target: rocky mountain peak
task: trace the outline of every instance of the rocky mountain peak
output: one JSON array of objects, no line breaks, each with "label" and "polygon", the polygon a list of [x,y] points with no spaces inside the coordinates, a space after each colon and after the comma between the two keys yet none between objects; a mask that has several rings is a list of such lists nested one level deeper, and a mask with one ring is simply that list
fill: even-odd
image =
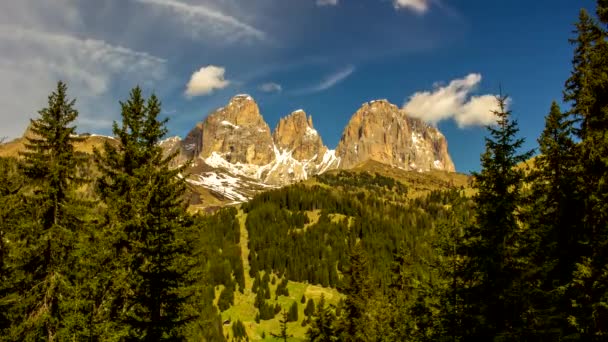
[{"label": "rocky mountain peak", "polygon": [[307,115],[303,110],[296,110],[287,116],[281,119],[274,131],[273,136],[275,144],[279,150],[292,152],[292,157],[299,161],[308,160],[315,160],[323,156],[327,149],[323,144],[322,139],[318,133],[314,128],[312,121],[312,117]]},{"label": "rocky mountain peak", "polygon": [[336,151],[337,156],[341,159],[340,168],[350,168],[368,160],[373,160],[403,169],[423,171],[436,170],[454,171],[454,165],[447,151],[447,142],[445,138],[436,128],[408,116],[399,108],[386,100],[375,100],[363,104],[361,108],[354,114],[344,131]]},{"label": "rocky mountain peak", "polygon": [[185,153],[194,156],[199,156],[203,158],[218,156],[230,163],[261,165],[269,164],[274,158],[273,143],[269,128],[260,113],[258,105],[250,95],[237,95],[231,99],[227,106],[217,109],[212,113],[201,123],[197,124],[184,140],[182,145]]},{"label": "rocky mountain peak", "polygon": [[258,105],[250,95],[242,94],[233,97],[229,102],[227,106],[218,109],[209,116],[221,117],[223,121],[233,124],[235,126],[243,126],[264,125],[266,124],[261,114]]}]

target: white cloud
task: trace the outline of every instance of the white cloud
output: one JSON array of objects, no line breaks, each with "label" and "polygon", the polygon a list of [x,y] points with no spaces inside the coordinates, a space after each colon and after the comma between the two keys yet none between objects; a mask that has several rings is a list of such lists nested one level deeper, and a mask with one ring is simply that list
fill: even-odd
[{"label": "white cloud", "polygon": [[[15,137],[21,135],[29,119],[37,116],[37,111],[46,104],[47,95],[54,89],[58,80],[66,81],[69,88],[69,96],[77,99],[77,107],[81,113],[79,121],[85,128],[106,127],[108,122],[107,115],[111,105],[105,96],[112,91],[119,80],[137,83],[144,85],[164,77],[166,60],[120,46],[113,45],[101,40],[80,38],[66,33],[52,33],[38,29],[25,29],[15,26],[0,26],[0,33],[0,75],[0,136]],[[100,114],[107,117],[101,119]],[[111,102],[116,105],[115,100]]]},{"label": "white cloud", "polygon": [[417,13],[422,14],[427,12],[430,6],[430,0],[394,0],[394,7],[397,9],[407,9],[413,11]]},{"label": "white cloud", "polygon": [[269,83],[265,83],[259,86],[259,90],[270,93],[277,92],[281,92],[283,88],[282,87],[281,85],[273,82],[267,82]]},{"label": "white cloud", "polygon": [[177,19],[181,20],[183,25],[188,29],[196,36],[207,33],[210,31],[214,32],[219,36],[228,41],[234,41],[253,38],[259,40],[266,40],[266,34],[262,31],[236,18],[208,5],[195,5],[182,2],[175,0],[133,0],[141,3],[154,6],[173,12],[174,16],[163,18],[164,20]]},{"label": "white cloud", "polygon": [[348,77],[355,71],[355,66],[350,65],[330,75],[325,78],[317,85],[310,89],[310,92],[318,92],[326,90],[336,85],[344,80]]},{"label": "white cloud", "polygon": [[226,88],[230,83],[230,81],[224,79],[225,68],[212,65],[202,67],[197,71],[192,74],[191,78],[186,87],[186,91],[185,92],[186,96],[190,97],[202,95],[207,95],[213,92],[214,90]]},{"label": "white cloud", "polygon": [[317,0],[316,3],[319,6],[334,6],[338,5],[338,0]]},{"label": "white cloud", "polygon": [[497,103],[494,95],[490,95],[472,96],[470,95],[481,81],[482,78],[480,74],[472,73],[461,79],[452,80],[447,86],[441,86],[436,88],[432,91],[424,91],[413,94],[404,105],[403,108],[407,114],[433,124],[443,120],[451,119],[455,120],[459,127],[479,125],[487,125],[495,123],[496,119],[492,111],[497,109]]}]

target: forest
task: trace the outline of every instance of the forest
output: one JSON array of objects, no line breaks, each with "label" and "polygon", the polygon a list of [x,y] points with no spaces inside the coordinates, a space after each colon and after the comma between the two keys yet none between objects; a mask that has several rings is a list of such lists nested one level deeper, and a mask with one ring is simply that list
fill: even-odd
[{"label": "forest", "polygon": [[[465,196],[462,188],[450,187],[417,197],[408,197],[408,184],[371,172],[332,171],[305,182],[262,193],[246,203],[209,214],[188,212],[186,182],[182,176],[187,166],[173,167],[171,155],[165,155],[159,143],[167,133],[167,119],[161,119],[161,102],[154,94],[146,98],[137,86],[121,104],[121,120],[113,125],[114,142],[107,141],[91,154],[76,152],[73,145],[81,140],[74,123],[79,114],[64,82],[59,82],[32,125],[24,150],[17,158],[0,157],[0,341],[244,341],[256,339],[241,319],[227,320],[221,315],[235,307],[235,295],[250,293],[255,297],[255,323],[277,318],[281,328],[265,332],[262,338],[290,341],[295,322],[306,330],[305,341],[602,341],[608,337],[608,0],[598,0],[595,16],[582,9],[571,40],[574,48],[571,73],[563,88],[563,109],[556,100],[548,109],[538,151],[522,151],[523,140],[504,94],[497,97],[496,125],[488,126],[479,172],[473,174],[474,196]],[[339,291],[339,301],[303,296],[285,306],[291,283],[311,284]]]}]

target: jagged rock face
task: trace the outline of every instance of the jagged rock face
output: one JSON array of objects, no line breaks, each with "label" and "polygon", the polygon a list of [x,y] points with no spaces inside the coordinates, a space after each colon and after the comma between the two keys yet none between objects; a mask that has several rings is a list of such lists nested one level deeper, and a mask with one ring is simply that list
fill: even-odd
[{"label": "jagged rock face", "polygon": [[281,185],[292,183],[295,181],[306,179],[310,176],[318,174],[337,166],[337,160],[334,153],[324,145],[320,136],[314,128],[312,121],[312,117],[307,117],[306,113],[302,110],[297,110],[286,117],[282,118],[276,128],[273,135],[275,146],[275,159],[268,169],[264,174],[264,181],[269,184]]},{"label": "jagged rock face", "polygon": [[341,159],[340,168],[350,168],[368,160],[373,160],[393,166],[405,169],[423,171],[436,170],[455,171],[454,165],[447,151],[447,142],[444,136],[435,128],[418,119],[410,118],[399,108],[385,100],[380,100],[366,103],[353,115],[343,134],[335,153]]},{"label": "jagged rock face", "polygon": [[176,136],[162,140],[159,144],[163,151],[163,156],[166,157],[171,156],[177,154],[175,158],[171,160],[170,165],[175,167],[181,165],[185,160],[179,158],[181,154],[182,145],[182,141],[180,137]]},{"label": "jagged rock face", "polygon": [[269,128],[260,113],[258,106],[250,96],[244,95],[238,95],[233,97],[227,106],[219,109],[207,117],[205,121],[191,132],[185,140],[184,145],[187,149],[188,144],[196,144],[192,147],[202,158],[209,158],[214,152],[220,155],[230,163],[238,163],[258,165],[266,165],[274,159],[273,143]]},{"label": "jagged rock face", "polygon": [[185,157],[189,159],[199,155],[201,153],[202,147],[203,123],[198,123],[188,134],[184,139],[181,144],[182,149],[182,153]]},{"label": "jagged rock face", "polygon": [[280,120],[273,134],[273,138],[277,148],[281,151],[291,151],[293,158],[299,161],[319,161],[328,149],[324,144],[318,132],[314,129],[311,116],[307,116],[303,110],[298,110]]}]

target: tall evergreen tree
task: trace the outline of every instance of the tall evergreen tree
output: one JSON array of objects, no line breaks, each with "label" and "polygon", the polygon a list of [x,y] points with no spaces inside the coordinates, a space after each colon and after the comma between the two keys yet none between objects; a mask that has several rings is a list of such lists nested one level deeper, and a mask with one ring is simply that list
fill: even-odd
[{"label": "tall evergreen tree", "polygon": [[19,340],[45,339],[50,341],[74,338],[76,332],[83,329],[76,314],[78,301],[74,298],[77,260],[76,255],[77,242],[84,226],[81,220],[80,203],[75,189],[85,181],[78,176],[78,168],[84,160],[74,152],[74,144],[83,139],[77,137],[74,122],[79,114],[74,107],[75,101],[68,99],[66,83],[58,82],[56,90],[48,97],[48,106],[39,111],[40,118],[31,121],[29,133],[26,137],[25,151],[21,153],[23,171],[29,186],[26,198],[29,219],[10,238],[16,246],[13,251],[13,282],[18,291],[11,309],[13,322],[8,339]]},{"label": "tall evergreen tree", "polygon": [[290,322],[297,322],[298,320],[298,305],[296,301],[294,301],[290,307],[289,309],[288,316]]},{"label": "tall evergreen tree", "polygon": [[311,324],[306,334],[307,340],[311,342],[333,342],[338,341],[338,339],[334,326],[335,317],[329,306],[326,305],[324,295],[322,295],[316,307],[316,310],[311,318]]},{"label": "tall evergreen tree", "polygon": [[527,266],[518,251],[521,241],[521,231],[518,221],[518,208],[522,203],[520,191],[524,177],[523,171],[517,168],[518,164],[528,159],[532,153],[518,153],[525,140],[516,137],[518,130],[517,122],[511,118],[511,113],[507,108],[507,96],[497,96],[498,110],[494,111],[497,121],[496,126],[488,126],[489,135],[486,139],[486,149],[481,158],[481,172],[475,173],[477,193],[474,198],[475,203],[476,221],[475,225],[467,230],[465,254],[467,261],[463,276],[470,284],[464,296],[463,317],[465,335],[488,339],[500,338],[507,339],[518,339],[518,331],[522,326],[522,313],[526,309],[523,296],[524,285],[520,282],[523,269]]},{"label": "tall evergreen tree", "polygon": [[368,335],[365,328],[367,319],[366,320],[367,303],[372,294],[371,283],[368,266],[368,260],[362,245],[362,242],[358,241],[352,245],[349,255],[349,260],[350,264],[345,273],[346,280],[343,292],[346,296],[344,303],[344,307],[339,322],[339,328],[342,339],[348,341],[368,341]]},{"label": "tall evergreen tree", "polygon": [[12,158],[0,158],[0,335],[7,336],[12,322],[10,314],[12,303],[17,297],[17,290],[14,286],[14,268],[12,267],[11,252],[14,248],[12,243],[13,237],[21,225],[25,210],[20,192],[25,185],[22,175],[18,170],[18,163],[16,159]]},{"label": "tall evergreen tree", "polygon": [[279,321],[280,325],[280,330],[279,334],[277,334],[271,333],[272,336],[276,338],[282,339],[283,341],[287,342],[288,338],[292,337],[292,335],[288,334],[288,322],[290,322],[289,317],[289,315],[287,311],[283,310],[282,313],[282,317]]},{"label": "tall evergreen tree", "polygon": [[608,38],[606,13],[608,4],[604,1],[598,1],[597,13],[600,20],[600,24],[591,18],[586,11],[581,10],[575,32],[577,36],[572,41],[575,46],[572,73],[566,84],[564,99],[571,104],[571,115],[579,119],[580,125],[579,139],[581,139],[579,157],[580,172],[578,178],[581,185],[584,210],[582,221],[581,245],[583,252],[578,260],[571,284],[572,315],[568,319],[570,323],[578,332],[582,338],[608,334],[608,270],[606,266],[608,262],[608,138],[606,132],[608,125]]},{"label": "tall evergreen tree", "polygon": [[183,168],[171,169],[170,163],[174,155],[164,156],[159,143],[166,133],[166,120],[160,120],[161,104],[154,94],[145,101],[139,88],[134,88],[126,102],[122,103],[122,124],[114,122],[113,131],[119,143],[105,142],[102,151],[94,151],[100,174],[97,190],[107,209],[103,243],[109,268],[104,301],[99,309],[107,314],[102,316],[100,329],[109,334],[130,340],[157,341],[177,338],[179,330],[189,318],[183,316],[183,307],[187,299],[187,266],[191,265],[189,245],[185,239],[190,220],[187,215],[184,201],[185,183],[179,175]]},{"label": "tall evergreen tree", "polygon": [[529,214],[526,220],[528,224],[526,244],[534,264],[541,267],[531,267],[527,276],[530,284],[538,284],[538,290],[534,295],[534,306],[538,316],[528,323],[536,330],[538,335],[551,336],[567,335],[562,329],[568,325],[565,313],[569,311],[570,302],[567,295],[566,286],[571,280],[577,258],[582,252],[580,242],[582,208],[576,172],[577,147],[573,140],[574,126],[568,113],[563,113],[554,101],[545,121],[545,128],[538,141],[541,154],[534,159],[534,168],[530,176],[532,186],[529,207]]}]

